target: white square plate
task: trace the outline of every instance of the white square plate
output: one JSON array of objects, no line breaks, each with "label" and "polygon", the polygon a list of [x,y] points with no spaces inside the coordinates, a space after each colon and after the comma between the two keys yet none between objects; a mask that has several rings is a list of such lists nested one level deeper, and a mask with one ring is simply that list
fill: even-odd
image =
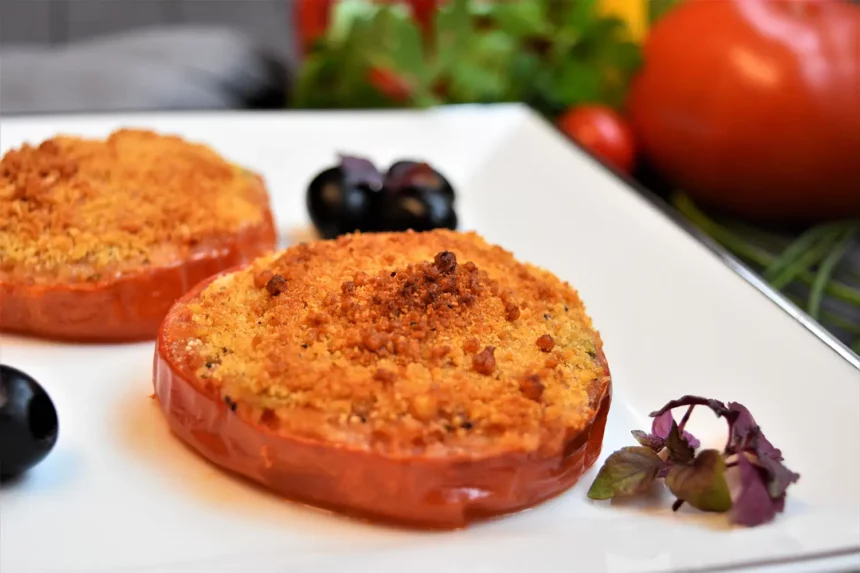
[{"label": "white square plate", "polygon": [[[535,509],[456,532],[426,533],[369,525],[288,502],[212,467],[172,437],[150,396],[152,343],[105,346],[60,344],[9,336],[2,340],[2,361],[31,373],[53,396],[60,416],[60,439],[54,452],[39,467],[0,493],[0,569],[5,573],[63,572],[322,571],[434,573],[717,570],[795,562],[785,571],[820,570],[829,556],[828,566],[860,566],[860,361],[845,348],[811,330],[774,301],[781,301],[680,227],[605,168],[569,144],[524,107],[461,107],[422,112],[344,113],[175,114],[72,117],[4,118],[2,124],[2,150],[62,133],[101,137],[120,126],[147,127],[206,142],[223,154],[266,175],[281,233],[288,244],[307,232],[304,185],[341,150],[366,155],[383,164],[402,157],[427,158],[449,176],[458,191],[462,229],[474,229],[523,258],[551,270],[577,287],[604,339],[616,387],[602,456],[633,442],[629,430],[648,427],[647,413],[682,395],[693,394],[745,403],[802,480],[790,488],[786,511],[771,524],[754,529],[728,528],[724,517],[670,509],[671,497],[640,504],[590,502],[585,495],[596,468],[565,494]],[[702,410],[690,426],[715,445],[723,439],[724,426]]]}]

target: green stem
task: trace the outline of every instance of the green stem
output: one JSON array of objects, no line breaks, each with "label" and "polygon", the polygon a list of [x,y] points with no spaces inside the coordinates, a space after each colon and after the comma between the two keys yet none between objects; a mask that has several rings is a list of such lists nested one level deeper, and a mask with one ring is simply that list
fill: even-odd
[{"label": "green stem", "polygon": [[[776,260],[775,256],[762,249],[747,243],[733,233],[711,220],[695,206],[689,198],[682,194],[676,194],[673,198],[673,204],[679,211],[697,227],[716,241],[735,254],[749,263],[765,268],[771,265]],[[854,288],[839,281],[831,280],[825,287],[825,293],[836,299],[846,302],[855,306],[860,306],[860,290]],[[816,274],[804,269],[796,278],[801,282],[807,285],[812,285]]]},{"label": "green stem", "polygon": [[824,259],[821,264],[811,288],[809,299],[808,310],[809,314],[817,320],[819,316],[821,303],[825,286],[830,280],[837,265],[846,254],[851,245],[856,234],[856,230],[849,230],[842,233],[843,235],[837,244]]},{"label": "green stem", "polygon": [[[803,272],[818,265],[834,248],[844,233],[844,231],[834,231],[829,229],[824,232],[818,234],[815,241],[806,243],[803,250],[799,254],[795,253],[791,257],[787,257],[781,262],[779,258],[770,268],[776,268],[777,272],[765,273],[764,278],[769,281],[774,288],[781,290],[791,283]],[[777,263],[781,263],[781,267]]]},{"label": "green stem", "polygon": [[673,197],[673,205],[698,228],[731,251],[739,254],[759,266],[766,267],[772,263],[775,257],[762,249],[747,243],[733,233],[713,222],[694,206],[690,199],[684,195],[678,194]]},{"label": "green stem", "polygon": [[[829,243],[833,242],[833,231],[826,226],[812,228],[802,234],[795,240],[777,257],[775,261],[764,270],[763,276],[767,281],[772,281],[784,274],[787,269],[794,267],[797,262],[810,258],[809,252],[823,252],[821,258],[829,249]],[[818,260],[812,260],[803,265],[805,269]]]}]

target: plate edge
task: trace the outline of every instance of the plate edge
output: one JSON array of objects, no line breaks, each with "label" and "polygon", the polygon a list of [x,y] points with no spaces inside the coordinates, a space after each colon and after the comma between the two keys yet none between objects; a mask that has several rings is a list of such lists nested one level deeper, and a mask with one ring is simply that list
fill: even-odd
[{"label": "plate edge", "polygon": [[[846,547],[817,552],[807,553],[795,556],[765,558],[746,562],[732,563],[716,566],[707,566],[673,570],[673,573],[715,573],[721,571],[733,571],[756,570],[764,568],[802,564],[815,565],[819,564],[824,565],[835,560],[842,562],[853,556],[860,556],[860,546]],[[653,571],[652,573],[664,573],[664,572]]]},{"label": "plate edge", "polygon": [[604,161],[592,155],[580,145],[559,133],[548,121],[533,110],[527,108],[527,112],[533,122],[539,124],[546,132],[557,140],[578,151],[589,160],[602,167],[605,172],[624,184],[628,191],[661,214],[716,256],[723,264],[792,318],[843,359],[856,369],[860,371],[860,357],[847,346],[801,309],[795,305],[784,295],[766,282],[754,271],[711,238],[688,221],[644,185],[630,176],[620,172]]}]

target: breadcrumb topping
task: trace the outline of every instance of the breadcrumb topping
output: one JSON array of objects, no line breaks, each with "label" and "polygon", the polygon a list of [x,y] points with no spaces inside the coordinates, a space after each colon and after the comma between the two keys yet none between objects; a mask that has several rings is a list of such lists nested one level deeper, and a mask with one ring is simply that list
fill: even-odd
[{"label": "breadcrumb topping", "polygon": [[441,230],[424,233],[356,234],[294,247],[256,261],[247,269],[219,278],[167,320],[174,358],[194,373],[207,390],[217,392],[243,416],[274,431],[398,454],[507,451],[559,448],[592,418],[595,394],[601,395],[610,377],[598,350],[602,344],[575,290],[548,272],[516,261],[510,252],[488,244],[477,234]]},{"label": "breadcrumb topping", "polygon": [[162,266],[177,263],[197,251],[219,247],[219,238],[262,221],[268,198],[257,176],[223,160],[211,148],[143,130],[118,130],[102,141],[62,136],[49,139],[35,147],[29,145],[7,152],[0,162],[0,278],[16,278],[40,283],[57,282],[96,281],[151,265]]}]

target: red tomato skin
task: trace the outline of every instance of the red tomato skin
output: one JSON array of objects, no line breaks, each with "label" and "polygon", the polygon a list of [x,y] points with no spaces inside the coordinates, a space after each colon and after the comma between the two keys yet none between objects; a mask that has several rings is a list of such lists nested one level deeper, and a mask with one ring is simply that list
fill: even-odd
[{"label": "red tomato skin", "polygon": [[636,156],[633,132],[624,118],[608,106],[598,105],[585,105],[570,109],[558,119],[559,128],[568,136],[594,155],[624,173],[629,173],[633,168]]},{"label": "red tomato skin", "polygon": [[644,67],[631,86],[627,110],[643,154],[655,167],[699,202],[751,220],[798,223],[860,215],[860,7],[841,2],[741,0],[686,2],[665,16],[651,31],[644,45]]}]

